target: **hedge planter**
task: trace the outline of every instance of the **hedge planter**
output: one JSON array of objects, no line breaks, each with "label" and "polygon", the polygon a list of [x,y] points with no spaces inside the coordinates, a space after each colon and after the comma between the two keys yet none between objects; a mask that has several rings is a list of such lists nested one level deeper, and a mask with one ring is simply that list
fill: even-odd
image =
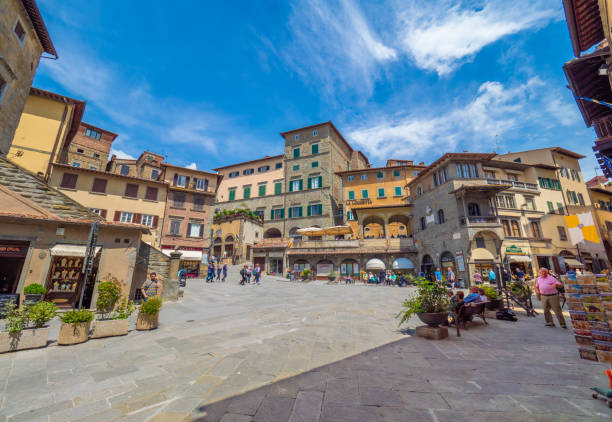
[{"label": "hedge planter", "polygon": [[25,329],[18,333],[13,334],[8,332],[0,332],[0,353],[4,353],[9,352],[29,349],[45,347],[47,346],[48,332],[49,330],[47,326],[43,328],[33,329]]},{"label": "hedge planter", "polygon": [[98,320],[94,321],[92,331],[91,338],[100,338],[116,336],[122,336],[128,334],[128,319],[119,319],[115,320]]},{"label": "hedge planter", "polygon": [[44,296],[44,294],[25,294],[25,303],[29,305],[31,305],[42,301]]},{"label": "hedge planter", "polygon": [[437,327],[441,324],[448,321],[448,315],[447,311],[442,313],[417,313],[417,315],[421,321],[431,327]]},{"label": "hedge planter", "polygon": [[151,315],[143,313],[144,312],[139,312],[137,319],[136,326],[136,330],[150,330],[158,328],[159,312],[155,314]]},{"label": "hedge planter", "polygon": [[490,310],[495,311],[501,309],[503,303],[503,299],[492,299],[494,300],[489,299],[489,303],[488,301],[485,306],[487,310]]},{"label": "hedge planter", "polygon": [[75,323],[62,323],[61,326],[58,338],[58,345],[70,345],[75,344],[82,343],[88,340],[91,321]]}]

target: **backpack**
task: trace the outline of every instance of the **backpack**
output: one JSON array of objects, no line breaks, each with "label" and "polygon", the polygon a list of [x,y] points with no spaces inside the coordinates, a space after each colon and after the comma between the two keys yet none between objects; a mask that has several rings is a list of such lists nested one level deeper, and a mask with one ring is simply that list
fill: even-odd
[{"label": "backpack", "polygon": [[240,270],[240,274],[243,278],[244,276],[245,278],[246,272],[244,269],[244,268]]},{"label": "backpack", "polygon": [[514,311],[508,308],[506,308],[499,310],[496,314],[496,318],[499,320],[513,321],[517,321],[516,314]]}]

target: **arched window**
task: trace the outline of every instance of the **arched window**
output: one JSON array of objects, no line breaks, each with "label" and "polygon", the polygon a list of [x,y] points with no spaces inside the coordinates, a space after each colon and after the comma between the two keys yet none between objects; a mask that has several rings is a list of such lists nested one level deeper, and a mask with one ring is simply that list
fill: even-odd
[{"label": "arched window", "polygon": [[479,207],[477,203],[469,203],[468,206],[468,215],[471,216],[478,216],[482,215],[480,213]]},{"label": "arched window", "polygon": [[437,213],[438,224],[443,224],[445,222],[444,213],[442,209],[439,209]]}]

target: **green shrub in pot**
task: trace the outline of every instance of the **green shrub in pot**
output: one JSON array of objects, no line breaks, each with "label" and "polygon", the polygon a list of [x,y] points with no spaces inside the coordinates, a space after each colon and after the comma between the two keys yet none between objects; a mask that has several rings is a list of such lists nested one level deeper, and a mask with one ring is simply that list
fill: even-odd
[{"label": "green shrub in pot", "polygon": [[109,319],[117,303],[121,297],[122,290],[118,282],[113,280],[111,281],[106,281],[100,282],[97,289],[98,291],[98,296],[96,302],[96,312],[100,314],[101,319]]},{"label": "green shrub in pot", "polygon": [[128,301],[124,298],[120,306],[116,310],[110,319],[117,320],[128,319],[131,314],[135,311],[136,307],[133,301]]},{"label": "green shrub in pot", "polygon": [[417,314],[423,321],[422,314],[447,314],[449,305],[446,286],[441,282],[432,281],[422,277],[416,277],[417,292],[404,301],[402,305],[404,309],[397,314],[396,318],[401,318],[399,325],[407,321],[412,315]]},{"label": "green shrub in pot", "polygon": [[30,294],[35,295],[33,294],[39,295],[43,295],[46,293],[46,289],[43,285],[36,283],[35,283],[25,286],[24,290],[24,294],[28,295]]},{"label": "green shrub in pot", "polygon": [[144,302],[141,306],[140,308],[140,312],[141,312],[148,315],[154,315],[158,313],[159,313],[160,309],[162,306],[162,299],[158,297],[152,297]]},{"label": "green shrub in pot", "polygon": [[25,309],[19,309],[15,302],[12,301],[5,305],[6,315],[6,321],[5,328],[9,333],[14,334],[18,334],[27,327],[28,319],[27,312],[25,312]]},{"label": "green shrub in pot", "polygon": [[40,328],[44,327],[47,323],[57,315],[58,307],[52,302],[42,301],[35,304],[26,308],[25,311],[27,313],[27,317],[29,321],[33,326],[33,328]]},{"label": "green shrub in pot", "polygon": [[79,310],[74,309],[65,313],[60,316],[60,320],[64,323],[69,324],[77,324],[87,322],[91,322],[94,318],[94,314],[90,311],[85,309]]},{"label": "green shrub in pot", "polygon": [[500,296],[497,290],[494,286],[488,286],[484,285],[480,287],[484,290],[486,297],[490,300],[495,300],[500,299]]}]

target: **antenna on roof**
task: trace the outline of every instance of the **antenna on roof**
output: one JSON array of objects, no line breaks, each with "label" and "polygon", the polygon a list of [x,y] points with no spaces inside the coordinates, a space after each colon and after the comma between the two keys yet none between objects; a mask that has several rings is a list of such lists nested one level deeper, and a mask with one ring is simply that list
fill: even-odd
[{"label": "antenna on roof", "polygon": [[493,152],[498,153],[496,152],[499,148],[498,139],[498,134],[496,134],[495,137],[495,151]]}]

